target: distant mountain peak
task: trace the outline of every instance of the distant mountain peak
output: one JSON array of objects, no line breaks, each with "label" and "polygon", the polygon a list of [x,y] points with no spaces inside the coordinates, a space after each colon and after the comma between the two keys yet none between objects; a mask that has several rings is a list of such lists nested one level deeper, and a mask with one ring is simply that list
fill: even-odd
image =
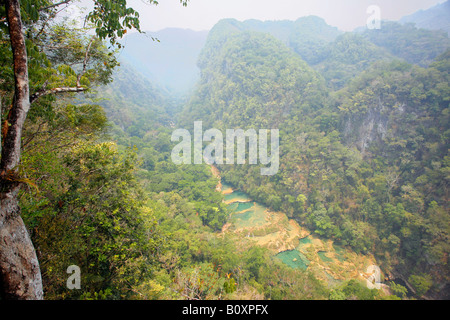
[{"label": "distant mountain peak", "polygon": [[420,10],[410,15],[403,17],[398,21],[403,24],[408,23],[415,23],[416,27],[425,29],[434,30],[443,30],[450,34],[450,1],[446,1],[446,2],[436,5],[426,10]]}]

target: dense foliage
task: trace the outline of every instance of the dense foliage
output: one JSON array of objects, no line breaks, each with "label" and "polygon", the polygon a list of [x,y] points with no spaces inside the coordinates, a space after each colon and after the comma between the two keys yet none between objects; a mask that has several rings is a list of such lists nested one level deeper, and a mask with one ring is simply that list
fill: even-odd
[{"label": "dense foliage", "polygon": [[[177,127],[191,129],[195,120],[203,120],[203,128],[280,129],[280,170],[275,176],[261,176],[258,165],[219,165],[223,179],[274,210],[282,211],[324,239],[330,239],[358,253],[374,253],[385,274],[409,284],[417,297],[434,294],[444,296],[450,279],[448,264],[449,242],[448,188],[450,168],[449,142],[450,56],[448,38],[444,34],[386,22],[380,32],[342,33],[314,17],[303,18],[294,22],[222,21],[212,29],[198,62],[202,76],[188,103],[175,99],[127,65],[119,66],[114,52],[103,40],[108,37],[114,45],[130,25],[138,28],[138,13],[121,6],[116,7],[123,16],[110,16],[111,1],[99,0],[89,20],[96,21],[97,38],[67,20],[55,21],[53,9],[39,16],[28,1],[23,1],[32,94],[63,86],[78,86],[91,90],[83,94],[45,95],[36,100],[28,115],[22,142],[20,207],[38,255],[47,299],[384,299],[379,290],[370,290],[356,281],[346,281],[331,289],[309,272],[290,268],[271,256],[267,250],[221,231],[230,214],[216,186],[218,182],[208,165],[175,165],[171,160],[171,133]],[[4,23],[0,23],[0,100],[3,126],[13,97],[12,56]],[[67,269],[71,264],[81,268],[81,290],[69,290],[66,285]],[[389,286],[396,297],[405,298],[408,292],[404,286],[395,282]]]}]

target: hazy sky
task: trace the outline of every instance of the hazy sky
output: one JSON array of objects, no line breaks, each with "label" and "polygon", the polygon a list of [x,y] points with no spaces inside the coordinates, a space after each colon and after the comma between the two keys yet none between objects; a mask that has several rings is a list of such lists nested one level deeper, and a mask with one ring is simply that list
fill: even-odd
[{"label": "hazy sky", "polygon": [[[415,12],[421,9],[427,9],[439,3],[445,2],[445,0],[190,0],[187,7],[183,7],[178,0],[159,0],[158,6],[150,5],[144,0],[128,0],[128,5],[139,11],[141,19],[141,29],[147,31],[157,31],[169,27],[189,28],[195,30],[209,30],[222,18],[234,18],[241,21],[249,19],[268,20],[295,20],[302,16],[315,15],[322,17],[327,23],[344,31],[350,31],[359,26],[365,26],[370,15],[366,12],[369,5],[377,5],[381,10],[381,20],[397,20],[404,16]],[[83,4],[88,0],[82,0]]]}]

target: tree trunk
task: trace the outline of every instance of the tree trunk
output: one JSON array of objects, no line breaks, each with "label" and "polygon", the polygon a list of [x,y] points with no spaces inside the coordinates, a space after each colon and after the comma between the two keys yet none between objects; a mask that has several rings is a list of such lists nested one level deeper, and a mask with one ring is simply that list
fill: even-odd
[{"label": "tree trunk", "polygon": [[22,130],[30,105],[27,58],[26,48],[20,12],[20,5],[18,0],[4,0],[9,30],[14,65],[15,87],[15,92],[12,106],[7,117],[6,129],[2,134],[3,145],[1,154],[0,171],[0,294],[3,299],[43,299],[42,279],[36,253],[26,228],[20,214],[20,209],[17,196],[19,191],[19,183],[15,181],[17,176],[17,167],[20,161]]},{"label": "tree trunk", "polygon": [[20,215],[20,209],[18,205],[17,195],[19,187],[15,186],[11,192],[7,193],[1,193],[0,206],[1,206],[0,215],[0,294],[2,299],[14,299],[39,300],[43,299],[43,294],[41,274],[35,250],[23,221]]}]

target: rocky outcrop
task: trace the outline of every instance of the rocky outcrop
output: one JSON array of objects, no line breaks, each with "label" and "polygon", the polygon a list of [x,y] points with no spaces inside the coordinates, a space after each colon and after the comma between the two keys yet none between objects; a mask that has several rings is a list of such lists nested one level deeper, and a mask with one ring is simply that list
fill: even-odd
[{"label": "rocky outcrop", "polygon": [[382,100],[378,98],[378,102],[376,105],[369,107],[365,114],[353,114],[349,115],[345,118],[343,132],[346,143],[356,146],[359,151],[364,155],[366,154],[369,147],[372,143],[381,143],[389,136],[389,131],[394,125],[390,119],[390,113],[395,112],[401,114],[405,112],[405,104],[399,104],[395,111],[383,104]]}]

